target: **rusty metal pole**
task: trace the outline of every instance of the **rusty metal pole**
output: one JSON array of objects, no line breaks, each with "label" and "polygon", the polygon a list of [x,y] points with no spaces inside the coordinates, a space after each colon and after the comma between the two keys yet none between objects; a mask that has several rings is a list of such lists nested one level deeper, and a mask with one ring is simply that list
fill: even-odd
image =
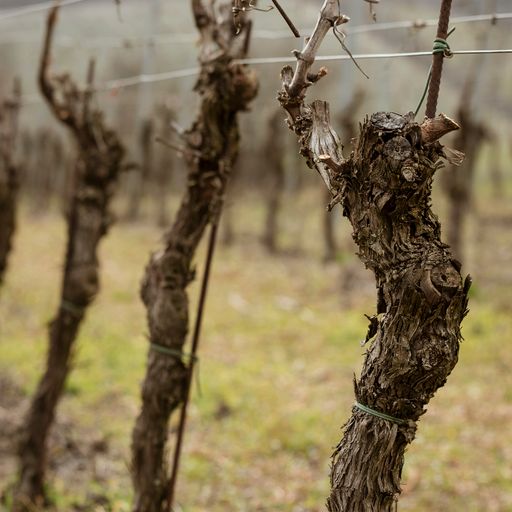
[{"label": "rusty metal pole", "polygon": [[[444,58],[444,53],[440,52],[433,55],[432,72],[428,93],[426,111],[425,115],[429,118],[434,118],[436,113],[441,78]],[[452,2],[452,0],[442,0],[436,39],[446,40],[448,33],[448,28]]]}]

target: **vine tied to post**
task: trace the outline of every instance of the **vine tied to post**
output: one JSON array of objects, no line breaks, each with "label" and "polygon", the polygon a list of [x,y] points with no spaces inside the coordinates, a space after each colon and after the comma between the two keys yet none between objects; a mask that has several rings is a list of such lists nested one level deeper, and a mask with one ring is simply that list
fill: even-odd
[{"label": "vine tied to post", "polygon": [[[425,114],[427,118],[434,118],[436,113],[442,73],[443,63],[445,55],[444,51],[433,52],[432,70],[428,93],[426,109]],[[450,16],[452,0],[442,0],[437,31],[436,40],[445,41],[448,36],[448,28]]]}]

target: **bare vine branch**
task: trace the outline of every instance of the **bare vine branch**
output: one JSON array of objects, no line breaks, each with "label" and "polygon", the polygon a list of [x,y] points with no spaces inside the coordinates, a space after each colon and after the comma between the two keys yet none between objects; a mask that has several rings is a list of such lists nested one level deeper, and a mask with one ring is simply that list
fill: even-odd
[{"label": "bare vine branch", "polygon": [[328,31],[333,27],[349,21],[348,17],[342,15],[339,11],[339,2],[336,0],[325,0],[315,27],[304,48],[301,52],[297,51],[293,52],[297,59],[297,65],[290,83],[287,88],[287,92],[290,98],[300,99],[305,92],[306,88],[326,74],[325,70],[321,69],[316,75],[311,75],[310,70],[315,61],[316,55]]},{"label": "bare vine branch", "polygon": [[[310,105],[305,104],[306,90],[329,72],[322,66],[316,73],[310,72],[323,41],[330,29],[344,23],[348,22],[350,18],[340,13],[340,0],[324,0],[317,22],[311,36],[307,39],[303,50],[293,52],[297,60],[295,70],[290,66],[284,67],[281,73],[283,87],[279,95],[279,101],[290,115],[289,126],[298,135],[302,153],[306,158],[309,166],[317,170],[322,177],[327,187],[335,199],[331,207],[336,203],[339,196],[339,186],[336,176],[343,172],[344,160],[341,153],[342,147],[339,137],[330,124],[328,103],[317,101]],[[451,131],[458,129],[458,125],[442,113],[434,119],[426,120],[421,127],[421,132],[424,143],[432,143]]]},{"label": "bare vine branch", "polygon": [[49,13],[47,20],[47,26],[40,63],[38,78],[40,89],[42,93],[56,117],[74,131],[77,132],[78,128],[78,120],[73,110],[69,107],[70,103],[67,100],[62,102],[57,98],[53,81],[60,83],[62,87],[62,91],[67,91],[67,95],[77,97],[79,93],[75,86],[70,80],[68,75],[63,75],[51,77],[49,68],[51,63],[51,50],[55,26],[58,18],[59,5],[55,5]]}]

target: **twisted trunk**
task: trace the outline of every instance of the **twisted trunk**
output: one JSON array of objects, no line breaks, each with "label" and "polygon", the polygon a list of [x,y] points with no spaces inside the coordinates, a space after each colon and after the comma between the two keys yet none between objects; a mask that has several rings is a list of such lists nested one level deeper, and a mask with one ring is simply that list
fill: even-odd
[{"label": "twisted trunk", "polygon": [[142,284],[141,295],[147,310],[150,346],[146,374],[142,388],[142,407],[132,434],[132,477],[134,489],[133,512],[158,512],[168,509],[168,474],[166,460],[166,443],[170,416],[184,399],[189,369],[185,363],[182,351],[188,332],[188,306],[187,287],[194,275],[192,263],[197,247],[208,224],[217,220],[231,169],[238,151],[238,112],[245,110],[256,93],[257,85],[254,75],[244,66],[233,64],[231,60],[241,54],[236,52],[237,40],[232,23],[229,2],[222,2],[219,11],[221,16],[216,18],[197,0],[192,3],[197,25],[201,33],[201,72],[196,88],[201,98],[200,110],[193,126],[183,136],[189,168],[187,189],[172,227],[166,236],[164,248],[150,258]]},{"label": "twisted trunk", "polygon": [[[68,223],[68,242],[59,310],[49,327],[49,347],[45,372],[39,383],[25,422],[25,429],[19,453],[20,459],[20,477],[17,489],[18,500],[20,505],[27,505],[31,503],[42,504],[45,496],[44,488],[47,453],[46,446],[50,428],[53,423],[58,402],[63,393],[66,379],[69,372],[73,345],[86,310],[99,289],[99,271],[97,253],[99,241],[106,233],[109,217],[107,208],[110,192],[101,186],[88,186],[84,183],[79,183],[72,202],[72,210]],[[91,166],[96,173],[97,159],[91,157],[85,165]],[[21,506],[18,510],[26,510]]]},{"label": "twisted trunk", "polygon": [[[99,290],[99,269],[97,253],[99,242],[106,233],[111,220],[108,207],[121,169],[124,150],[115,133],[105,127],[101,112],[89,110],[94,67],[92,61],[89,68],[89,88],[84,92],[80,92],[67,74],[53,81],[48,75],[51,43],[58,7],[54,7],[49,13],[45,43],[41,60],[40,85],[43,93],[58,120],[67,126],[75,138],[80,154],[75,173],[74,188],[68,220],[68,238],[59,309],[50,325],[49,334],[49,347],[45,372],[40,381],[26,418],[23,435],[19,449],[20,472],[14,495],[13,512],[30,511],[46,502],[44,482],[47,457],[47,441],[58,403],[64,389],[66,378],[69,372],[73,346],[86,310]],[[55,87],[62,87],[66,94],[60,95],[62,102],[56,99]]]},{"label": "twisted trunk", "polygon": [[146,269],[141,290],[141,296],[146,308],[149,331],[149,340],[153,347],[166,347],[178,355],[167,354],[155,349],[149,351],[146,373],[142,388],[142,407],[136,422],[132,437],[132,476],[135,493],[133,510],[139,512],[160,512],[165,504],[168,478],[165,458],[169,417],[182,401],[184,397],[187,373],[187,368],[180,356],[188,333],[188,298],[186,289],[193,277],[192,259],[206,227],[219,207],[229,170],[223,167],[221,162],[202,160],[189,174],[187,191],[177,214],[174,225],[166,237],[165,248],[152,256]]},{"label": "twisted trunk", "polygon": [[439,222],[430,209],[432,177],[441,164],[442,148],[438,143],[423,144],[420,126],[404,117],[389,113],[374,114],[363,126],[354,158],[344,168],[341,177],[344,215],[349,218],[362,262],[375,273],[378,295],[377,311],[370,324],[369,334],[374,336],[367,351],[360,378],[355,384],[356,402],[401,420],[397,423],[377,417],[354,407],[352,416],[346,425],[343,437],[333,456],[331,479],[331,493],[327,502],[329,511],[392,511],[400,490],[400,480],[405,449],[415,436],[416,423],[436,390],[443,385],[457,361],[460,338],[460,324],[466,312],[470,279],[463,280],[460,274],[460,264],[452,258],[447,246],[441,242]]},{"label": "twisted trunk", "polygon": [[[443,148],[436,140],[440,134],[454,128],[454,123],[441,115],[435,122],[419,126],[409,117],[391,113],[377,113],[364,123],[355,153],[350,160],[342,161],[339,140],[330,127],[327,103],[317,101],[302,110],[303,127],[309,125],[308,149],[312,158],[329,163],[329,181],[343,207],[343,214],[350,220],[360,259],[375,274],[378,297],[376,312],[371,319],[367,339],[369,344],[360,378],[355,383],[356,401],[371,412],[355,406],[333,457],[330,495],[326,503],[329,512],[393,511],[398,497],[405,449],[415,436],[416,423],[436,390],[443,385],[457,361],[460,338],[460,324],[466,312],[470,278],[463,280],[460,274],[460,263],[452,258],[447,246],[441,242],[439,221],[430,209],[432,180],[436,170],[442,166]],[[390,416],[392,420],[379,417],[379,412]]]},{"label": "twisted trunk", "polygon": [[376,113],[362,125],[356,150],[350,159],[343,159],[340,139],[330,124],[328,104],[321,101],[305,104],[305,93],[310,84],[327,75],[324,68],[313,74],[311,68],[323,39],[332,26],[348,21],[341,14],[337,0],[325,0],[314,31],[301,52],[296,52],[297,62],[295,70],[288,66],[282,70],[282,89],[278,98],[289,115],[289,124],[297,135],[308,164],[319,173],[333,196],[332,205],[341,203],[344,215],[350,220],[360,259],[375,275],[378,295],[375,315],[371,318],[366,341],[370,342],[359,379],[355,381],[356,402],[342,438],[333,455],[331,491],[326,503],[329,512],[390,512],[395,509],[406,447],[414,439],[417,421],[437,389],[443,386],[457,361],[460,338],[460,324],[466,313],[470,278],[463,279],[460,273],[460,263],[452,257],[447,246],[441,242],[439,222],[430,209],[432,181],[435,173],[442,166],[443,148],[438,141],[443,135],[458,128],[457,124],[442,114],[417,125],[412,114]]}]

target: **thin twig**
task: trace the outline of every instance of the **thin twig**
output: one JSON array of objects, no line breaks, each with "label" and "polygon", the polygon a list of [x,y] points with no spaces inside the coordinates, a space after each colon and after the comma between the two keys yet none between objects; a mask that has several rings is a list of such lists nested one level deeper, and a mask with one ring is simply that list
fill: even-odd
[{"label": "thin twig", "polygon": [[288,25],[292,32],[296,38],[301,38],[300,33],[293,23],[290,18],[282,7],[277,0],[272,0],[273,3],[281,15]]},{"label": "thin twig", "polygon": [[370,78],[364,71],[358,63],[349,49],[346,45],[344,41],[345,37],[346,37],[344,33],[341,31],[335,26],[333,28],[333,32],[336,38],[339,42],[344,50],[348,55],[354,64],[364,76],[368,79]]},{"label": "thin twig", "polygon": [[39,86],[42,93],[55,115],[60,120],[76,133],[78,130],[78,122],[69,104],[65,103],[59,103],[55,95],[55,90],[51,80],[49,68],[51,61],[51,50],[56,22],[57,22],[59,9],[59,2],[50,11],[48,15],[45,37],[40,62],[38,77]]},{"label": "thin twig", "polygon": [[369,4],[370,14],[373,20],[375,21],[377,20],[376,13],[374,10],[374,5],[379,4],[380,2],[380,0],[363,0]]},{"label": "thin twig", "polygon": [[294,54],[297,60],[297,66],[287,92],[292,97],[298,96],[309,86],[311,82],[308,78],[309,71],[315,61],[316,55],[328,31],[334,26],[349,20],[340,14],[337,0],[325,0],[320,12],[319,18],[311,36],[308,40],[302,52],[295,51]]}]

